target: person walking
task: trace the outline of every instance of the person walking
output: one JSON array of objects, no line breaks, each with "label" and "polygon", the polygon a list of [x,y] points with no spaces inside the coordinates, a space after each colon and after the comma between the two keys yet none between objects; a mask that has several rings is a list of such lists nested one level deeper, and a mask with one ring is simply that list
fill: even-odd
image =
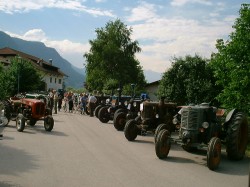
[{"label": "person walking", "polygon": [[90,117],[93,117],[95,106],[95,102],[96,104],[97,98],[93,95],[91,93],[88,99],[88,102],[90,110]]},{"label": "person walking", "polygon": [[67,97],[69,108],[69,112],[73,112],[73,93],[74,92],[70,91]]},{"label": "person walking", "polygon": [[54,106],[54,114],[57,114],[58,100],[58,94],[56,90],[53,90],[53,94]]}]

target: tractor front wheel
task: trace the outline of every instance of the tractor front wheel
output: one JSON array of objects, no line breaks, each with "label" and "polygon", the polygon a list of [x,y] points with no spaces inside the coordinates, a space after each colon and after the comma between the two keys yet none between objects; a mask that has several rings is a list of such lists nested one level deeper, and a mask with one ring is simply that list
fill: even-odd
[{"label": "tractor front wheel", "polygon": [[117,114],[116,113],[114,120],[114,126],[118,131],[122,131],[124,129],[126,122],[126,113],[122,112],[121,112]]},{"label": "tractor front wheel", "polygon": [[207,155],[207,165],[210,170],[214,170],[217,169],[220,163],[221,157],[221,142],[219,138],[215,137],[213,137],[209,142],[208,146]]},{"label": "tractor front wheel", "polygon": [[51,131],[53,128],[54,124],[54,120],[52,116],[49,115],[45,117],[44,120],[44,127],[46,131]]},{"label": "tractor front wheel", "polygon": [[155,144],[155,151],[158,158],[161,159],[167,158],[168,155],[170,150],[171,146],[170,134],[168,130],[164,129],[160,131],[157,136]]},{"label": "tractor front wheel", "polygon": [[16,125],[17,131],[22,132],[24,130],[25,126],[25,119],[23,115],[22,114],[18,114],[18,116],[16,118]]},{"label": "tractor front wheel", "polygon": [[103,123],[107,123],[108,122],[110,117],[108,116],[110,116],[108,111],[108,107],[102,107],[99,111],[98,115],[98,119]]}]

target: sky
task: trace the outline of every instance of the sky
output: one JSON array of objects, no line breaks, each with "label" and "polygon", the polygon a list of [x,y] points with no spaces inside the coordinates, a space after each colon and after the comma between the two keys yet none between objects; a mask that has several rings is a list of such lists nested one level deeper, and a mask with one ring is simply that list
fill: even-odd
[{"label": "sky", "polygon": [[96,39],[95,29],[100,28],[104,28],[107,22],[119,19],[129,28],[133,29],[131,39],[138,41],[142,51],[135,55],[143,69],[163,73],[171,66],[171,60],[175,57],[183,57],[197,54],[205,58],[210,58],[211,53],[217,51],[215,46],[217,38],[227,40],[229,35],[233,30],[232,26],[239,15],[241,4],[250,2],[237,0],[0,0],[0,30],[12,36],[30,41],[42,41],[46,46],[55,48],[63,58],[67,60],[76,67],[83,68],[86,63],[83,54],[90,50],[89,40]]}]

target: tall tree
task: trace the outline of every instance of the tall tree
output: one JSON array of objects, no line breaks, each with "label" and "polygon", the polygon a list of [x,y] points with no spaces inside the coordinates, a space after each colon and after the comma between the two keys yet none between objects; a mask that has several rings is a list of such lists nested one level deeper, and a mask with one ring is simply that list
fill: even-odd
[{"label": "tall tree", "polygon": [[230,108],[238,108],[250,113],[249,107],[250,99],[250,41],[250,4],[242,4],[241,8],[239,12],[240,16],[241,17],[237,18],[233,26],[235,30],[229,35],[229,39],[225,42],[221,39],[217,40],[216,49],[217,47],[218,52],[212,55],[211,63],[214,69],[214,73],[216,78],[218,79],[217,84],[223,86],[223,91],[218,95],[218,99],[225,107]]},{"label": "tall tree", "polygon": [[143,87],[146,83],[144,75],[141,67],[139,61],[135,58],[135,54],[141,50],[137,41],[131,41],[132,28],[127,28],[127,26],[119,20],[118,20],[108,22],[104,28],[100,28],[96,29],[97,38],[89,41],[91,47],[89,52],[84,54],[87,63],[86,66],[86,82],[89,90],[96,90],[101,91],[105,88],[109,87],[110,82],[117,82],[124,86],[128,84],[135,83],[137,84],[139,88]]},{"label": "tall tree", "polygon": [[20,58],[16,57],[12,59],[11,58],[11,63],[9,67],[7,68],[2,69],[0,79],[0,90],[1,90],[0,94],[0,98],[3,98],[7,96],[12,96],[18,93],[19,92],[28,92],[33,91],[41,89],[40,88],[43,84],[41,75],[39,74],[29,61],[25,61],[27,60]]},{"label": "tall tree", "polygon": [[208,64],[208,60],[204,59],[197,55],[193,57],[188,55],[183,58],[181,57],[177,58],[173,58],[172,63],[172,67],[164,73],[159,87],[158,96],[166,96],[167,99],[175,102],[180,105],[189,104],[191,103],[198,104],[202,102],[209,102],[215,99],[217,90],[214,86],[215,81],[213,77],[212,70]]}]

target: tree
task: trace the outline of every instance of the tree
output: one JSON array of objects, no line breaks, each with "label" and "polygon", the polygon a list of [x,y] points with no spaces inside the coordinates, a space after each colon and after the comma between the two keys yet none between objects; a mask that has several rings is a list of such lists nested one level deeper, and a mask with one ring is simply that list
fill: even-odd
[{"label": "tree", "polygon": [[42,78],[41,76],[36,69],[32,66],[31,62],[28,61],[19,57],[14,57],[16,58],[11,59],[11,63],[9,67],[3,70],[2,70],[0,78],[0,87],[1,93],[0,97],[3,98],[7,96],[12,96],[18,93],[18,92],[22,93],[23,92],[28,92],[32,91],[39,90],[43,84]]},{"label": "tree", "polygon": [[213,77],[212,70],[209,65],[207,59],[203,59],[197,55],[193,57],[188,55],[184,58],[181,57],[177,58],[173,58],[172,63],[172,67],[164,73],[159,87],[158,96],[166,96],[167,99],[175,102],[180,105],[188,104],[192,103],[197,104],[204,102],[208,102],[212,101],[215,97],[218,89],[214,87],[215,81]]},{"label": "tree", "polygon": [[110,86],[110,83],[118,82],[117,87],[120,85],[124,86],[128,84],[135,83],[138,85],[138,88],[144,87],[146,82],[142,69],[139,62],[135,57],[136,53],[141,51],[137,41],[131,41],[132,28],[127,28],[127,26],[119,20],[113,22],[111,21],[106,24],[105,28],[100,28],[96,29],[97,38],[89,41],[91,47],[89,52],[84,54],[87,63],[86,66],[86,83],[90,91],[97,90],[102,91]]},{"label": "tree", "polygon": [[229,35],[229,39],[225,42],[221,39],[218,39],[217,42],[216,47],[219,52],[212,54],[211,63],[214,70],[215,77],[217,78],[217,84],[223,87],[222,91],[217,97],[220,102],[227,108],[238,108],[250,113],[249,107],[250,101],[250,74],[249,76],[250,68],[250,4],[242,4],[240,11],[239,10],[240,17],[236,19],[236,20],[233,26],[235,30]]}]

